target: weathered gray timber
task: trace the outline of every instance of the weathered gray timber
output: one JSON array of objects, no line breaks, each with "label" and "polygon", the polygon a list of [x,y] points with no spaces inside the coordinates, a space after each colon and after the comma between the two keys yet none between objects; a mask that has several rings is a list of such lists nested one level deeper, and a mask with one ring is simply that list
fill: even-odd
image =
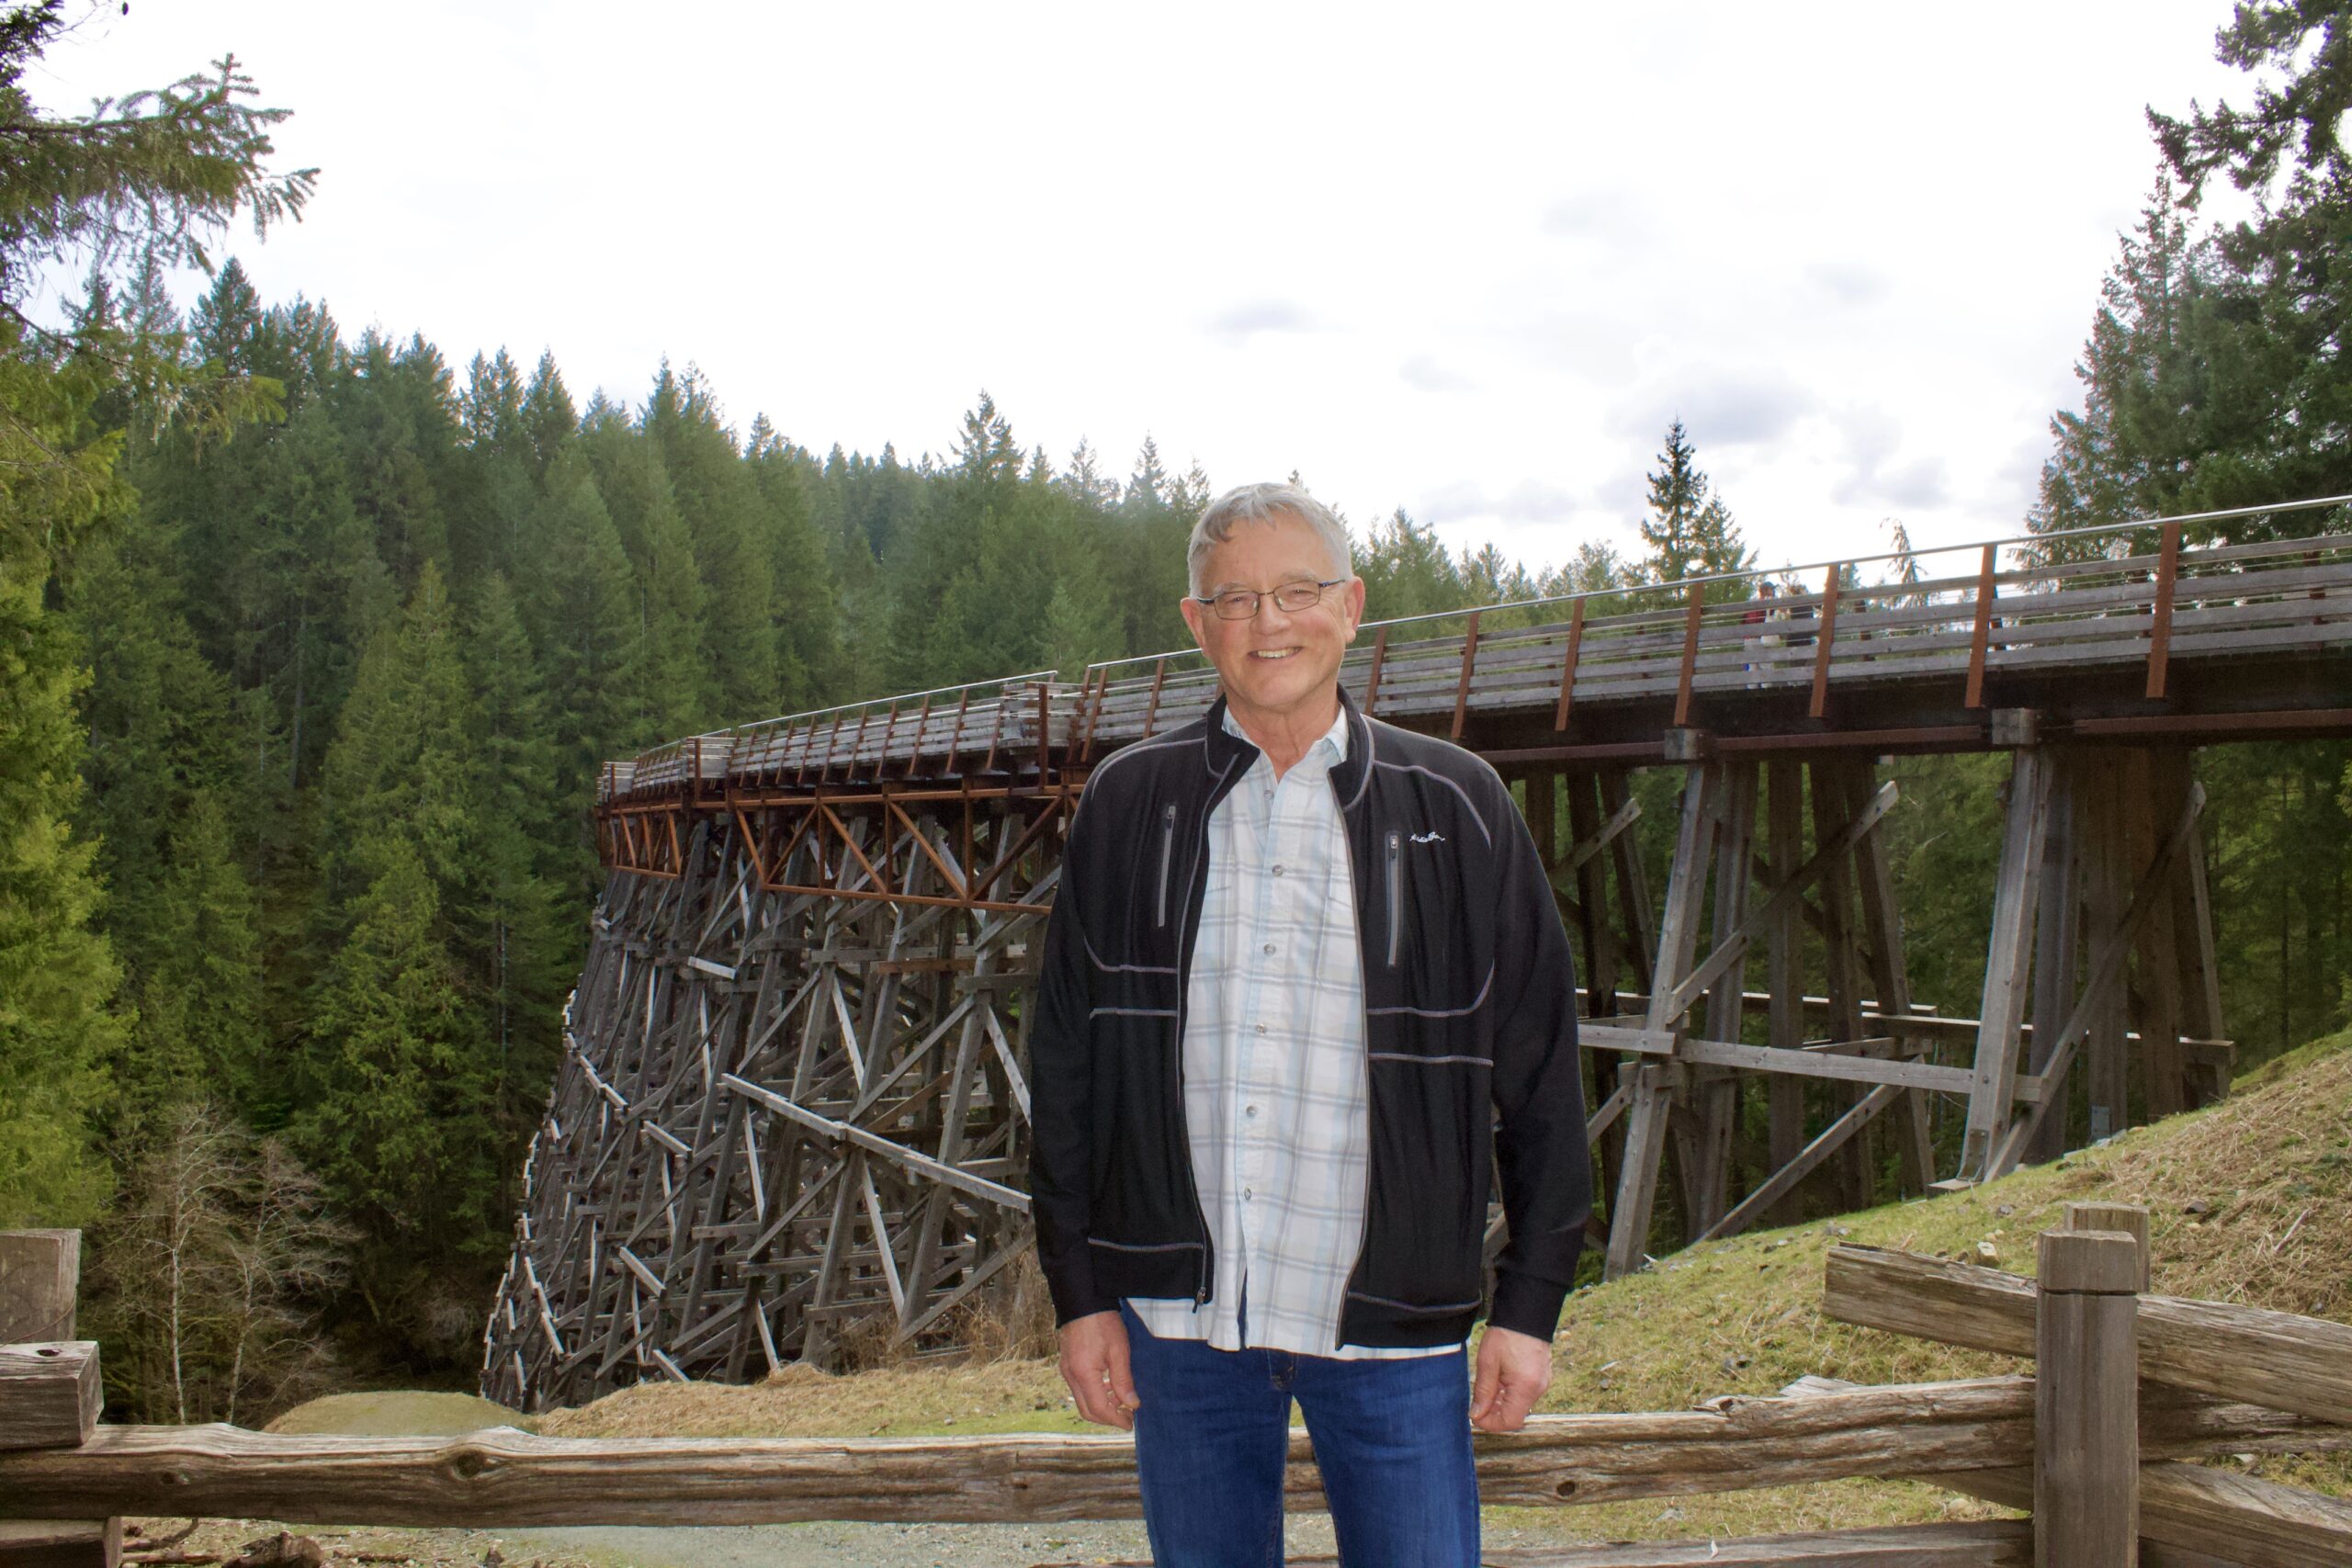
[{"label": "weathered gray timber", "polygon": [[[803,1520],[953,1521],[1126,1517],[1140,1512],[1128,1437],[1035,1435],[911,1439],[542,1438],[503,1427],[456,1438],[360,1438],[265,1433],[206,1427],[100,1427],[85,1446],[0,1454],[0,1517],[171,1513],[357,1524],[759,1523]],[[2035,1401],[2031,1379],[2004,1379],[1860,1388],[1814,1399],[1727,1398],[1685,1413],[1533,1416],[1522,1433],[1476,1438],[1482,1498],[1490,1503],[1542,1506],[1808,1483],[1883,1472],[1891,1452],[1917,1474],[2031,1464]],[[2185,1459],[2247,1450],[2282,1433],[2276,1414],[2199,1401],[2152,1409],[2141,1437],[2150,1457]],[[1294,1509],[1321,1506],[1308,1439],[1293,1435],[1286,1493]]]},{"label": "weathered gray timber", "polygon": [[[2235,513],[1802,569],[1766,611],[1746,581],[1690,582],[1368,625],[1341,668],[1344,686],[1375,717],[1450,736],[1489,759],[1521,798],[1584,968],[1586,1089],[1601,1200],[1589,1235],[1615,1275],[1654,1252],[1793,1213],[1871,1201],[1874,1173],[1891,1162],[1905,1192],[1994,1177],[2135,1107],[2201,1104],[2228,1083],[2191,747],[2241,739],[2352,734],[2352,534],[2233,541]],[[1216,677],[1195,653],[1171,654],[851,705],[684,739],[605,769],[596,823],[608,880],[567,1025],[567,1054],[526,1167],[514,1252],[486,1332],[483,1392],[530,1410],[579,1402],[640,1378],[747,1378],[792,1359],[836,1359],[844,1332],[952,1339],[956,1309],[1007,1273],[1026,1240],[1027,1042],[1037,942],[1054,894],[1062,836],[1090,770],[1119,747],[1160,738],[1213,700]],[[1889,752],[2009,750],[2012,787],[1983,1003],[1912,998],[1887,822],[1907,807],[1878,768]],[[1676,770],[1681,806],[1642,825],[1634,770]],[[2340,508],[2274,508],[2263,526],[2341,526]],[[1936,1169],[1935,1117],[1965,1116],[1958,1161]],[[1636,827],[1676,846],[1655,898]]]},{"label": "weathered gray timber", "polygon": [[81,1232],[77,1230],[0,1231],[0,1345],[71,1341],[74,1337],[77,1306]]},{"label": "weathered gray timber", "polygon": [[96,1420],[102,1397],[96,1342],[69,1342],[32,1345],[0,1345],[0,1450],[72,1445],[85,1439]]},{"label": "weathered gray timber", "polygon": [[[2264,1309],[2149,1294],[2137,1298],[2137,1337],[2140,1371],[2147,1379],[2221,1397],[2250,1400],[2323,1421],[2352,1425],[2352,1325]],[[1823,1312],[1837,1320],[1956,1345],[2018,1355],[2034,1354],[2034,1281],[1998,1270],[1866,1247],[1842,1246],[1832,1249],[1827,1267]]]},{"label": "weathered gray timber", "polygon": [[2140,1471],[2135,1297],[2141,1265],[2133,1237],[2119,1232],[2060,1232],[2043,1234],[2039,1247],[2034,1494],[2037,1568],[2134,1568],[2137,1559]]},{"label": "weathered gray timber", "polygon": [[7,1568],[117,1568],[121,1554],[122,1529],[119,1517],[104,1521],[43,1520],[0,1520],[0,1564]]}]

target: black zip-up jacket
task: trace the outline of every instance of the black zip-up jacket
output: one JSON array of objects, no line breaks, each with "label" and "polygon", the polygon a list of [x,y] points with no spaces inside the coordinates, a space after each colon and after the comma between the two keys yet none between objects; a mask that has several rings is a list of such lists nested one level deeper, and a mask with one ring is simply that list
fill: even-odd
[{"label": "black zip-up jacket", "polygon": [[[1338,1342],[1370,1347],[1439,1346],[1464,1338],[1481,1306],[1485,1214],[1496,1161],[1510,1237],[1498,1260],[1490,1322],[1548,1339],[1573,1279],[1589,1205],[1589,1170],[1577,1044],[1572,957],[1546,876],[1506,785],[1487,763],[1454,745],[1363,717],[1341,692],[1350,737],[1347,759],[1329,775],[1342,810],[1352,872],[1366,1013],[1370,1131],[1366,1234],[1348,1282]],[[1041,1258],[1060,1322],[1114,1308],[1122,1297],[1209,1299],[1213,1242],[1196,1194],[1182,1093],[1183,1008],[1207,874],[1209,815],[1257,759],[1257,748],[1224,729],[1222,698],[1203,719],[1114,753],[1093,771],[1072,824],[1046,942],[1032,1048],[1033,1199]]]}]

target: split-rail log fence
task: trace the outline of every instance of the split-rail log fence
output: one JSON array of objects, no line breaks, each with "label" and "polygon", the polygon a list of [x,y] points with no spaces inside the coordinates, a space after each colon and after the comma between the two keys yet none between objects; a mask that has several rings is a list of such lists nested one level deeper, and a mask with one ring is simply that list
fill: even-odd
[{"label": "split-rail log fence", "polygon": [[[2241,739],[2352,735],[2352,533],[2233,541],[2232,529],[2327,528],[2346,515],[2335,500],[1770,572],[1799,590],[1761,601],[1748,580],[1713,579],[1367,625],[1340,677],[1363,711],[1472,746],[1512,784],[1578,950],[1589,1121],[1603,1194],[1590,1233],[1611,1277],[1644,1266],[1648,1250],[1877,1200],[1875,1173],[1893,1168],[1906,1191],[1973,1182],[2225,1091],[2231,1054],[2221,1011],[2194,748]],[[566,1023],[564,1062],[525,1167],[514,1247],[486,1331],[482,1392],[525,1410],[576,1404],[643,1378],[745,1380],[794,1359],[831,1365],[860,1320],[917,1343],[953,1337],[956,1314],[1027,1247],[1028,1001],[1066,828],[1091,767],[1204,711],[1216,680],[1196,653],[1096,665],[1073,682],[1042,672],[791,716],[688,739],[605,768],[595,822],[608,879]],[[2006,816],[1982,992],[1972,1017],[1912,997],[1886,821],[1905,807],[1883,761],[1897,753],[2006,751]],[[1645,802],[1674,821],[1662,886],[1633,830]],[[1640,774],[1679,774],[1679,806]]]},{"label": "split-rail log fence", "polygon": [[[2352,1562],[2352,1504],[2197,1461],[2352,1450],[2352,1328],[2325,1319],[2147,1295],[2145,1211],[2077,1204],[2063,1227],[2041,1237],[2041,1280],[1860,1247],[1836,1249],[1827,1267],[1826,1311],[1849,1322],[2036,1358],[2035,1375],[1867,1388],[1811,1377],[1772,1397],[1725,1396],[1684,1412],[1535,1416],[1520,1435],[1477,1437],[1477,1468],[1486,1502],[1539,1506],[1689,1495],[1861,1477],[1911,1477],[2023,1510],[2031,1517],[1710,1541],[1501,1551],[1489,1560],[1537,1568],[1722,1568],[1722,1564],[1879,1564],[1883,1568],[2313,1568]],[[498,1428],[450,1438],[272,1435],[227,1427],[98,1426],[96,1347],[71,1342],[0,1347],[0,1568],[119,1568],[123,1515],[219,1517],[353,1525],[514,1527],[576,1524],[707,1525],[818,1520],[1019,1521],[1134,1517],[1139,1513],[1131,1440],[1125,1436],[1035,1435],[927,1439],[564,1439]],[[1304,1433],[1292,1438],[1286,1502],[1296,1510],[1322,1503]]]}]

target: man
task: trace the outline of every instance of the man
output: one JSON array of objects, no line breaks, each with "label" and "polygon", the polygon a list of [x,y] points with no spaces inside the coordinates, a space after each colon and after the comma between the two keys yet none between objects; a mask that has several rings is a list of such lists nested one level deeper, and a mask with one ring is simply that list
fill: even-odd
[{"label": "man", "polygon": [[[1302,1405],[1349,1568],[1472,1568],[1479,1539],[1469,1430],[1515,1431],[1550,1380],[1550,1340],[1574,1273],[1590,1195],[1568,949],[1545,874],[1505,785],[1487,764],[1453,745],[1363,718],[1340,688],[1337,673],[1364,608],[1343,526],[1301,489],[1261,483],[1229,491],[1206,508],[1192,536],[1184,619],[1220,676],[1222,695],[1204,719],[1116,751],[1096,768],[1072,825],[1046,950],[1033,1048],[1033,1191],[1040,1252],[1060,1320],[1061,1370],[1085,1418],[1134,1430],[1154,1558],[1168,1568],[1281,1562],[1283,1470],[1291,1399]],[[1482,1303],[1490,1159],[1498,1161],[1508,1227],[1473,1387],[1463,1346]]]}]

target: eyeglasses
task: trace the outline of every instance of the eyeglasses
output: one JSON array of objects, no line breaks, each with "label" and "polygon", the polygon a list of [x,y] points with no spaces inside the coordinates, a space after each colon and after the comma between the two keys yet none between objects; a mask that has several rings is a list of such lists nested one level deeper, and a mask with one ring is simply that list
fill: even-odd
[{"label": "eyeglasses", "polygon": [[1328,589],[1346,581],[1347,578],[1323,581],[1304,580],[1283,584],[1269,592],[1238,588],[1210,596],[1194,596],[1195,602],[1210,606],[1220,619],[1235,621],[1251,619],[1259,613],[1261,600],[1270,597],[1280,610],[1287,614],[1298,614],[1317,605]]}]

